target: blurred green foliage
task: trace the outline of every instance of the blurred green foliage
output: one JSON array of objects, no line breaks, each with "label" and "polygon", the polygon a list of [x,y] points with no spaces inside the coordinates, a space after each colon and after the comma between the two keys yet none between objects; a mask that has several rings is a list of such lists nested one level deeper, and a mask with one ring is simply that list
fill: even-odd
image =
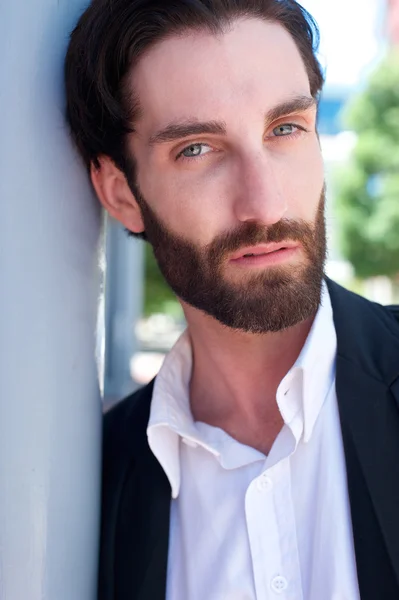
[{"label": "blurred green foliage", "polygon": [[370,77],[365,88],[350,104],[344,117],[347,127],[356,133],[357,140],[349,161],[336,175],[335,188],[337,195],[336,209],[341,249],[345,257],[352,263],[357,277],[364,278],[382,275],[393,277],[399,273],[399,51],[392,51],[380,64]]},{"label": "blurred green foliage", "polygon": [[145,261],[144,296],[144,315],[149,316],[156,313],[163,313],[178,318],[182,316],[182,309],[174,294],[165,281],[160,271],[153,253],[152,246],[148,243],[144,243]]}]

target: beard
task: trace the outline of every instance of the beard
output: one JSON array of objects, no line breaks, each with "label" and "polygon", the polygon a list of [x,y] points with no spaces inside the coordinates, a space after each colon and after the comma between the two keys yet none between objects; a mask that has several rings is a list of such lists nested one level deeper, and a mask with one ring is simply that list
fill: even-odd
[{"label": "beard", "polygon": [[[220,234],[207,246],[201,247],[174,233],[159,218],[150,207],[138,188],[134,185],[134,194],[141,210],[145,229],[145,238],[152,246],[157,263],[167,283],[177,296],[186,303],[212,317],[227,327],[245,332],[259,334],[282,331],[316,315],[320,302],[326,255],[325,188],[322,189],[314,224],[301,220],[283,219],[268,227],[256,222],[247,222],[232,230]],[[255,273],[251,269],[237,281],[228,280],[225,273],[229,255],[245,247],[272,242],[279,243],[289,241],[299,242],[302,247],[303,259],[295,264],[273,265]]]}]

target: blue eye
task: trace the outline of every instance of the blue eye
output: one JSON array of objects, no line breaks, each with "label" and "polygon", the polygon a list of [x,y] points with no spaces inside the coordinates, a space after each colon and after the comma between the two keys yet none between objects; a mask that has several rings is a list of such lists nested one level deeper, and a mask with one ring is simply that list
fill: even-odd
[{"label": "blue eye", "polygon": [[298,126],[291,124],[283,124],[273,129],[273,134],[278,137],[282,137],[286,136],[291,135],[298,129]]},{"label": "blue eye", "polygon": [[202,148],[202,144],[192,144],[183,150],[183,151],[180,153],[186,157],[192,157],[199,156],[201,153]]},{"label": "blue eye", "polygon": [[193,143],[185,148],[178,154],[177,158],[183,157],[187,159],[200,157],[212,150],[207,144],[201,143]]}]

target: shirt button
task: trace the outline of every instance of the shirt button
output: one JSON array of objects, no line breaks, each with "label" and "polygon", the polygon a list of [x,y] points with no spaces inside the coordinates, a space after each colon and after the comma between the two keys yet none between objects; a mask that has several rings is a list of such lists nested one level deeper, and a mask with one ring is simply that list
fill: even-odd
[{"label": "shirt button", "polygon": [[274,592],[279,594],[280,593],[287,589],[288,585],[287,579],[282,576],[277,576],[273,578],[271,582],[271,586]]},{"label": "shirt button", "polygon": [[269,477],[264,474],[258,478],[257,482],[257,486],[259,491],[267,491],[271,490],[273,486],[273,482],[272,481]]}]

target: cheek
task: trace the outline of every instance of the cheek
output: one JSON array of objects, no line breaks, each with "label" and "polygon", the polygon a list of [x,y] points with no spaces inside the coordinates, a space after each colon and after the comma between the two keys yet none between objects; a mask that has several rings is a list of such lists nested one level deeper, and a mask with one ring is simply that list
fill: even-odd
[{"label": "cheek", "polygon": [[151,180],[145,180],[141,182],[143,196],[159,217],[173,233],[180,235],[190,241],[194,241],[201,246],[210,243],[221,230],[226,227],[225,200],[226,191],[220,178],[216,177],[209,173],[181,172],[173,174],[159,171],[156,177]]},{"label": "cheek", "polygon": [[302,152],[297,155],[286,171],[287,188],[287,194],[290,199],[289,203],[290,213],[294,217],[302,218],[309,221],[313,219],[318,207],[325,179],[324,172],[324,166],[320,148],[317,137],[315,141],[302,148]]}]

